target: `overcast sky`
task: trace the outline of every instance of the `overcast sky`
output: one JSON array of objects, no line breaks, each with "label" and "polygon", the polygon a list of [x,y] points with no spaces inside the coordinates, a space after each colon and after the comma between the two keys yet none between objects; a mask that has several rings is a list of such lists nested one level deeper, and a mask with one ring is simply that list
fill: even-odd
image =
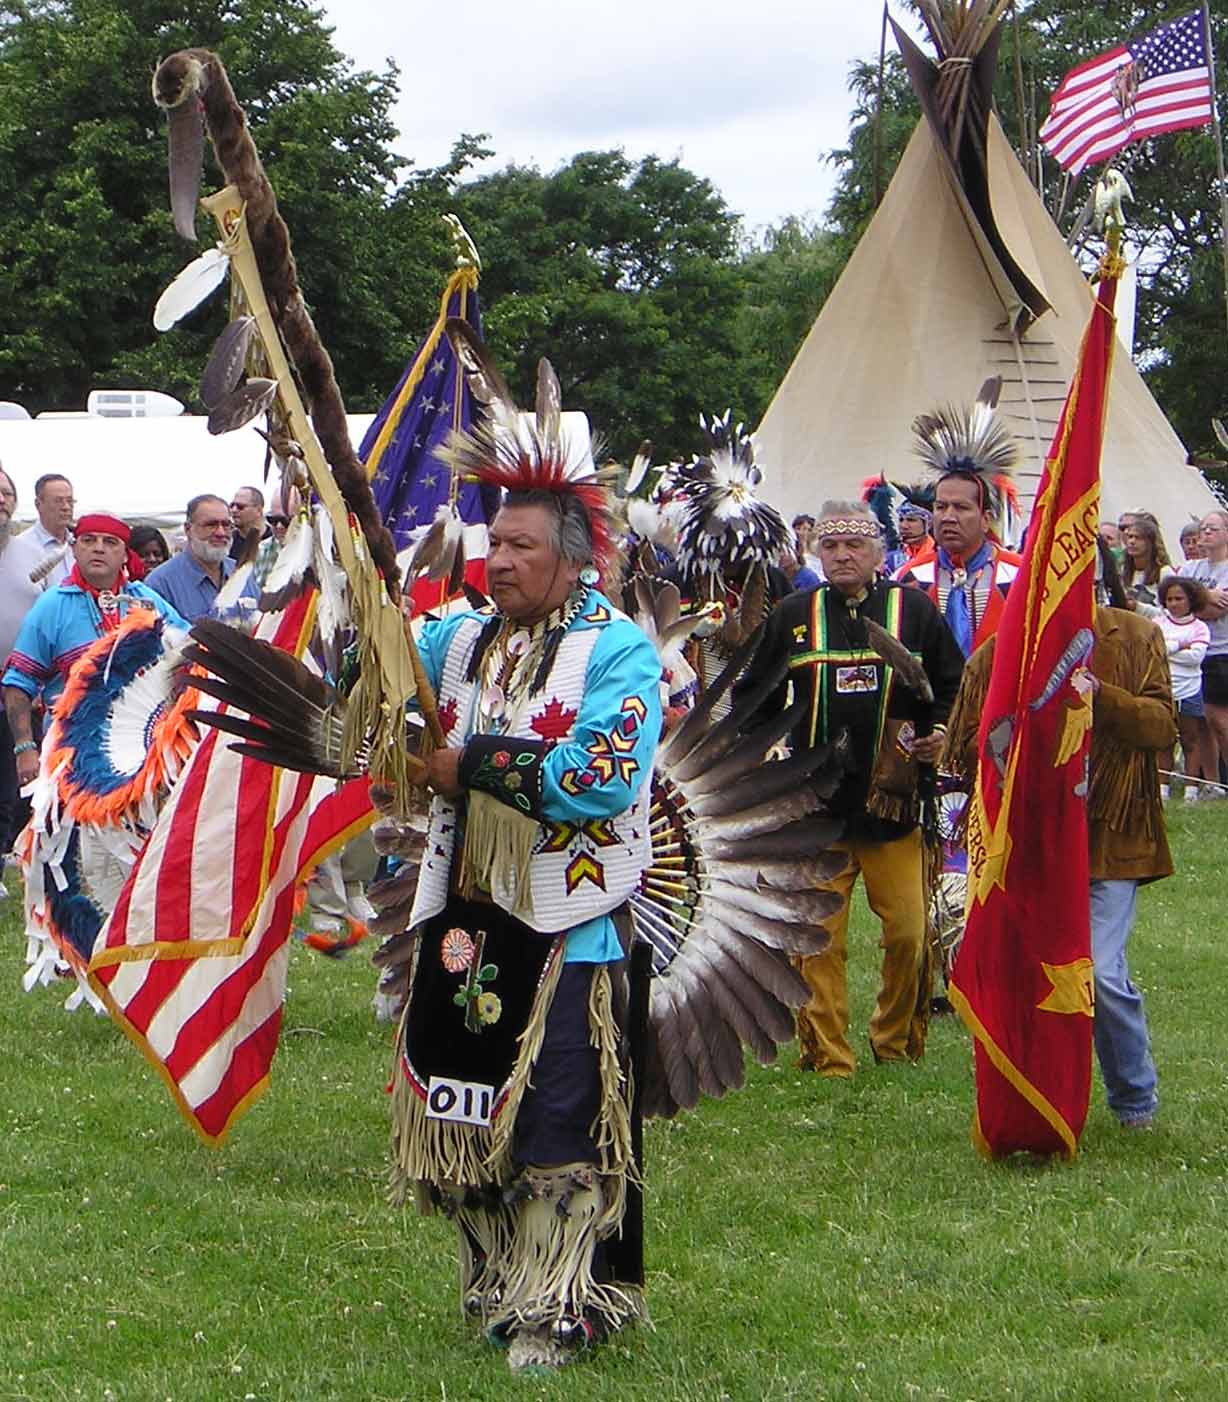
[{"label": "overcast sky", "polygon": [[460,132],[489,132],[496,168],[513,161],[551,170],[578,151],[621,147],[634,159],[653,152],[710,179],[751,231],[791,214],[817,218],[831,195],[835,172],[820,157],[846,140],[851,102],[847,84],[852,60],[877,56],[882,12],[875,0],[593,0],[583,4],[541,0],[453,0],[452,4],[396,6],[385,0],[331,0],[323,5],[338,48],[362,67],[381,71],[389,57],[400,65],[399,150],[423,167],[442,163]]}]

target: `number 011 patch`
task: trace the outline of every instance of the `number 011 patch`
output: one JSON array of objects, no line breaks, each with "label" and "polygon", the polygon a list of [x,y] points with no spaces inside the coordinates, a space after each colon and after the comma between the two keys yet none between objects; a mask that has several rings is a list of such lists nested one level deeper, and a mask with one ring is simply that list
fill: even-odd
[{"label": "number 011 patch", "polygon": [[486,1084],[465,1082],[432,1075],[428,1086],[426,1110],[426,1117],[481,1126],[490,1126],[495,1087]]}]

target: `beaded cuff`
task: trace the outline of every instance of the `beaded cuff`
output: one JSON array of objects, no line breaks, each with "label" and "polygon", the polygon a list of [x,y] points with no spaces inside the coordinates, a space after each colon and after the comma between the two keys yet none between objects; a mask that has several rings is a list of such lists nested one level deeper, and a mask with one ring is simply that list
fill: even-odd
[{"label": "beaded cuff", "polygon": [[485,735],[477,735],[468,740],[463,750],[459,768],[459,780],[463,787],[486,793],[527,816],[540,818],[542,762],[549,746],[547,741]]}]

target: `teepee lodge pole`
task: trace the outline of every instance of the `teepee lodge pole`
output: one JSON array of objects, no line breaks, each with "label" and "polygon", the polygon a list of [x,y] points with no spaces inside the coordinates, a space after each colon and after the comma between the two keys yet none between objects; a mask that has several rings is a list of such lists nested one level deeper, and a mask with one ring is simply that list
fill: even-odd
[{"label": "teepee lodge pole", "polygon": [[886,44],[889,14],[887,2],[884,0],[881,27],[876,101],[873,132],[873,187],[874,209],[878,208],[882,195],[882,149],[881,134],[885,73]]},{"label": "teepee lodge pole", "polygon": [[1012,0],[1011,12],[1014,46],[1014,57],[1013,72],[1018,113],[1019,153],[1021,163],[1027,171],[1031,164],[1032,134],[1029,127],[1023,73],[1019,19],[1017,6]]}]

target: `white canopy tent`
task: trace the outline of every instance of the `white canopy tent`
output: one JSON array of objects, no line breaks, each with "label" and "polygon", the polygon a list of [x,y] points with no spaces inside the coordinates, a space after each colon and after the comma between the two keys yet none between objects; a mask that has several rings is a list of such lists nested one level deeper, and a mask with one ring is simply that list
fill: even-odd
[{"label": "white canopy tent", "polygon": [[[208,434],[204,416],[157,418],[109,418],[90,414],[74,417],[0,421],[0,465],[13,478],[19,497],[16,521],[26,523],[34,519],[33,488],[38,477],[48,472],[61,472],[72,482],[79,514],[102,509],[133,523],[147,523],[170,529],[182,524],[187,500],[203,492],[215,493],[228,501],[239,486],[256,485],[268,495],[278,484],[275,470],[264,485],[265,443],[252,425],[218,437]],[[374,415],[349,415],[352,442],[359,444]]]}]

